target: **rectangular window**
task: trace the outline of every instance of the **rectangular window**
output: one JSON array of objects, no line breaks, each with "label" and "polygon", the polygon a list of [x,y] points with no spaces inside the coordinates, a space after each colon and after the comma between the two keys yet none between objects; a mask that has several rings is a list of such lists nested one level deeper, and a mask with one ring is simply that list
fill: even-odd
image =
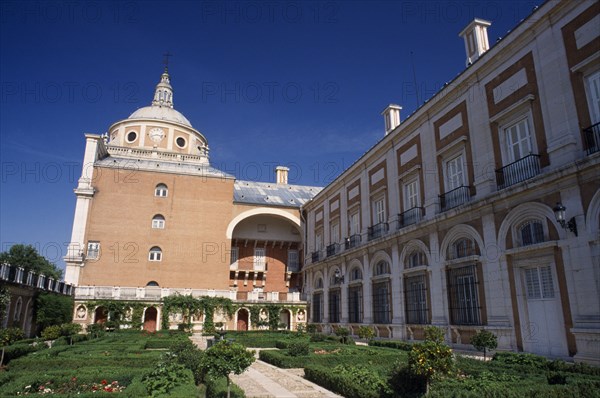
[{"label": "rectangular window", "polygon": [[321,231],[320,231],[315,234],[315,251],[320,251],[323,247],[323,235]]},{"label": "rectangular window", "polygon": [[391,309],[390,284],[388,280],[380,282],[373,282],[373,319],[374,323],[379,324],[386,324],[391,323]]},{"label": "rectangular window", "polygon": [[288,272],[299,272],[299,263],[298,250],[288,250],[288,259],[287,268]]},{"label": "rectangular window", "polygon": [[340,241],[339,230],[339,223],[340,222],[336,221],[332,223],[330,227],[330,243],[337,243]]},{"label": "rectangular window", "polygon": [[508,162],[511,163],[530,155],[532,152],[532,144],[527,117],[511,125],[504,130],[506,139]]},{"label": "rectangular window", "polygon": [[313,296],[312,311],[313,309],[312,320],[313,322],[318,323],[322,322],[322,293],[314,293]]},{"label": "rectangular window", "polygon": [[404,279],[405,293],[406,317],[406,323],[411,324],[425,324],[429,323],[428,315],[427,300],[426,275],[418,275],[416,276],[408,277]]},{"label": "rectangular window", "polygon": [[589,105],[591,121],[592,125],[600,123],[600,70],[586,77],[586,86],[588,97],[588,105]]},{"label": "rectangular window", "polygon": [[358,234],[360,234],[360,223],[359,212],[357,211],[349,215],[349,232],[350,236]]},{"label": "rectangular window", "polygon": [[362,323],[362,301],[363,303],[362,294],[362,284],[357,286],[350,286],[348,290],[348,307],[349,323]]},{"label": "rectangular window", "polygon": [[415,207],[420,207],[418,179],[416,179],[404,185],[404,212]]},{"label": "rectangular window", "polygon": [[265,248],[255,248],[254,251],[254,270],[257,271],[265,271],[266,262],[265,259],[266,255],[265,252]]},{"label": "rectangular window", "polygon": [[373,201],[373,224],[377,224],[382,223],[386,221],[386,217],[385,206],[384,198],[380,198]]},{"label": "rectangular window", "polygon": [[537,267],[524,269],[526,292],[527,290],[527,298],[531,300],[540,299],[555,298],[552,274],[550,266]]},{"label": "rectangular window", "polygon": [[478,294],[478,287],[479,283],[476,276],[476,265],[471,265],[465,267],[449,269],[448,274],[448,288],[450,300],[449,307],[452,324],[459,325],[479,325],[481,324]]},{"label": "rectangular window", "polygon": [[87,258],[90,259],[97,259],[99,258],[100,250],[100,242],[97,242],[92,241],[88,242],[87,254]]},{"label": "rectangular window", "polygon": [[230,264],[236,264],[238,260],[239,254],[239,248],[237,247],[233,247],[231,248],[230,257]]},{"label": "rectangular window", "polygon": [[446,162],[446,174],[447,192],[465,185],[464,170],[464,158],[462,153]]},{"label": "rectangular window", "polygon": [[328,303],[329,309],[329,323],[340,323],[341,301],[341,293],[339,289],[336,289],[329,291]]}]

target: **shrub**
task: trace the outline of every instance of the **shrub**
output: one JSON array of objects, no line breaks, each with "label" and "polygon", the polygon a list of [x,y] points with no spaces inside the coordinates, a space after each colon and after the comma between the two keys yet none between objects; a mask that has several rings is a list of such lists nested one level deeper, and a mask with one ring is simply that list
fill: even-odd
[{"label": "shrub", "polygon": [[327,337],[325,334],[319,333],[314,333],[316,334],[312,334],[310,338],[310,342],[320,342],[325,341]]},{"label": "shrub", "polygon": [[357,333],[360,339],[371,339],[375,336],[375,332],[374,331],[371,327],[365,326],[360,326],[358,329]]},{"label": "shrub", "polygon": [[4,355],[2,364],[8,364],[12,360],[29,354],[36,351],[42,347],[40,344],[40,348],[34,346],[29,344],[13,344],[15,345],[8,346],[4,348]]},{"label": "shrub", "polygon": [[6,346],[11,344],[19,340],[23,339],[24,335],[23,331],[20,328],[14,327],[12,328],[0,329],[0,342],[2,346]]},{"label": "shrub", "polygon": [[105,326],[100,323],[96,323],[94,324],[87,325],[87,331],[93,338],[97,338],[103,335],[105,331]]},{"label": "shrub", "polygon": [[146,387],[147,393],[153,397],[162,394],[167,394],[176,386],[187,383],[191,383],[193,378],[190,370],[186,369],[183,365],[172,362],[160,362],[155,368],[154,370],[144,376],[142,380]]},{"label": "shrub", "polygon": [[45,340],[55,340],[61,337],[61,327],[58,325],[52,325],[54,326],[49,326],[44,329],[41,334],[41,337]]},{"label": "shrub", "polygon": [[296,342],[292,342],[289,344],[288,351],[288,355],[293,356],[304,356],[309,355],[309,343],[304,341],[300,341]]},{"label": "shrub", "polygon": [[523,365],[529,367],[538,368],[543,369],[547,367],[549,361],[544,357],[532,354],[526,353],[498,352],[494,355],[493,360],[502,363],[512,365]]},{"label": "shrub", "polygon": [[204,376],[201,365],[201,359],[204,352],[198,348],[189,340],[183,340],[175,343],[170,346],[170,350],[173,360],[189,369],[193,373],[195,382],[196,384],[200,384],[203,380]]},{"label": "shrub", "polygon": [[73,298],[69,296],[64,296],[51,293],[41,293],[36,299],[36,321],[39,328],[44,329],[49,326],[55,325],[59,325],[64,323],[68,323],[72,321],[73,307]]},{"label": "shrub", "polygon": [[306,332],[306,325],[301,323],[298,323],[296,327],[296,331],[298,334],[302,334]]},{"label": "shrub", "polygon": [[212,378],[224,377],[227,379],[228,393],[230,389],[230,380],[229,375],[233,373],[238,375],[245,371],[255,360],[254,351],[248,351],[243,345],[226,341],[220,341],[207,350],[202,357],[201,366],[206,375]]},{"label": "shrub", "polygon": [[[206,397],[219,398],[224,398],[228,397],[228,389],[227,382],[226,378],[222,377],[223,378],[216,378],[210,379],[206,381]],[[230,386],[230,398],[244,398],[245,396],[244,392],[235,384],[231,383]]]},{"label": "shrub", "polygon": [[426,394],[429,390],[429,386],[432,379],[441,377],[450,373],[454,367],[454,361],[450,347],[443,343],[443,330],[435,327],[427,327],[425,330],[425,342],[413,345],[409,354],[408,363],[410,372],[416,376],[424,377],[426,384]]},{"label": "shrub", "polygon": [[549,372],[546,377],[549,385],[562,385],[567,384],[567,380],[566,375],[563,374],[558,372]]},{"label": "shrub", "polygon": [[347,344],[347,337],[348,337],[350,333],[349,329],[348,329],[344,327],[339,327],[335,329],[335,335],[339,337],[342,344]]},{"label": "shrub", "polygon": [[386,385],[384,379],[366,368],[348,367],[344,367],[336,366],[334,369],[321,366],[307,366],[305,369],[305,378],[323,387],[333,391],[348,398],[380,398]]},{"label": "shrub", "polygon": [[317,325],[315,324],[307,324],[306,327],[307,334],[308,333],[312,334],[317,332]]},{"label": "shrub", "polygon": [[494,334],[490,332],[485,330],[481,330],[476,333],[471,339],[471,343],[475,349],[479,351],[483,351],[484,355],[484,360],[487,359],[486,356],[488,350],[492,350],[497,348],[497,338]]}]

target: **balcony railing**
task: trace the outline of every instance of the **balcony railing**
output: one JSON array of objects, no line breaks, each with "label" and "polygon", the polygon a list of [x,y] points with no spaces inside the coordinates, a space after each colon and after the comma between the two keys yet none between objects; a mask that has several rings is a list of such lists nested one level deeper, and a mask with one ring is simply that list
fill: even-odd
[{"label": "balcony railing", "polygon": [[415,224],[423,219],[426,210],[422,207],[414,207],[398,215],[398,229],[403,228],[409,225]]},{"label": "balcony railing", "polygon": [[346,238],[345,243],[345,250],[348,250],[356,247],[360,245],[361,241],[361,235],[357,234],[356,234]]},{"label": "balcony railing", "polygon": [[439,196],[440,200],[440,211],[443,212],[463,204],[469,201],[470,197],[470,186],[462,186],[447,192]]},{"label": "balcony railing", "polygon": [[368,228],[368,240],[371,240],[376,239],[386,234],[388,230],[388,223],[384,222],[383,222],[376,224],[371,227]]},{"label": "balcony railing", "polygon": [[586,148],[587,155],[590,155],[596,152],[600,151],[600,122],[599,122],[583,130]]},{"label": "balcony railing", "polygon": [[326,247],[326,253],[327,257],[333,256],[334,255],[340,252],[340,246],[338,243],[334,243],[329,245]]},{"label": "balcony railing", "polygon": [[66,295],[71,295],[73,290],[73,285],[65,283],[64,281],[58,281],[41,274],[34,273],[33,271],[27,271],[23,268],[4,263],[0,265],[0,280],[10,283],[37,288],[43,290],[50,291]]},{"label": "balcony railing", "polygon": [[312,263],[315,263],[319,261],[320,259],[320,251],[316,251],[311,253],[311,257]]},{"label": "balcony railing", "polygon": [[499,190],[521,182],[536,176],[536,175],[540,174],[540,156],[536,154],[531,154],[516,161],[497,170],[496,171],[497,185]]}]

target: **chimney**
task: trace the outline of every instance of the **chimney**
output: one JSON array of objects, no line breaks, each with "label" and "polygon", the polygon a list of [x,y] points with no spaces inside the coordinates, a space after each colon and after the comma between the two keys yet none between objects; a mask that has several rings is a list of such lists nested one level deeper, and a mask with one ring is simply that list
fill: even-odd
[{"label": "chimney", "polygon": [[388,135],[392,131],[398,126],[400,125],[400,111],[402,108],[401,106],[394,104],[390,104],[385,108],[381,114],[384,116],[385,126],[385,135]]},{"label": "chimney", "polygon": [[276,174],[276,183],[279,184],[288,184],[288,174],[289,168],[287,167],[282,166],[278,166],[275,168]]},{"label": "chimney", "polygon": [[487,29],[491,24],[491,22],[481,19],[476,18],[460,32],[459,36],[463,38],[465,42],[465,48],[467,57],[466,62],[467,67],[477,60],[479,57],[489,49],[489,45]]}]

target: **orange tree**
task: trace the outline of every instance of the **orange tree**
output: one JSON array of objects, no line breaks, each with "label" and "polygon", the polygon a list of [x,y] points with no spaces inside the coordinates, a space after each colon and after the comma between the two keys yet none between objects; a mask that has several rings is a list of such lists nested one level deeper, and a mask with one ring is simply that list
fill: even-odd
[{"label": "orange tree", "polygon": [[449,346],[444,343],[444,333],[442,329],[435,327],[427,327],[425,330],[425,341],[422,343],[414,344],[408,356],[408,361],[410,373],[423,379],[425,383],[425,389],[428,393],[430,384],[433,379],[440,378],[451,373],[454,368],[454,360],[452,352]]}]

